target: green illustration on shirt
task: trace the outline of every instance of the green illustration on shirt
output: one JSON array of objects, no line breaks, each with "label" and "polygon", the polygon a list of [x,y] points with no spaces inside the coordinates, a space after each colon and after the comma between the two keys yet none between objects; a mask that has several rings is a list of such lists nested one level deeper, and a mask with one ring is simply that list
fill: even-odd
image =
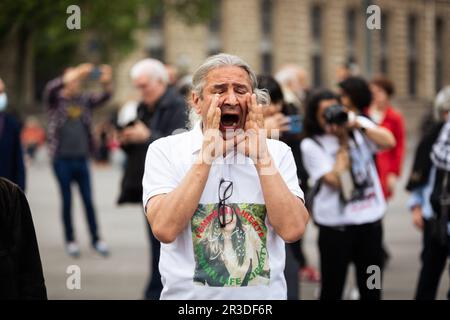
[{"label": "green illustration on shirt", "polygon": [[219,221],[217,204],[200,204],[191,221],[192,235],[196,266],[193,280],[197,284],[218,287],[232,287],[262,285],[268,285],[270,280],[269,259],[267,249],[267,228],[265,224],[266,208],[264,204],[247,204],[228,204],[225,216],[226,226],[222,228]]}]

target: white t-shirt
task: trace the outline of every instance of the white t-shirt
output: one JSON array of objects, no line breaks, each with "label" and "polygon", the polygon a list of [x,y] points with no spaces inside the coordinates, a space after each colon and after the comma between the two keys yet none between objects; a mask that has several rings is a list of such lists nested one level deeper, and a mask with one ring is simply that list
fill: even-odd
[{"label": "white t-shirt", "polygon": [[[345,204],[340,198],[340,191],[323,182],[313,201],[313,214],[316,224],[327,226],[335,226],[356,225],[373,222],[382,218],[386,209],[386,205],[372,155],[377,151],[375,145],[358,131],[353,130],[354,140],[350,140],[350,150],[354,180],[359,184],[359,188],[355,188],[351,200]],[[309,138],[304,139],[301,144],[301,150],[305,168],[310,176],[311,181],[314,185],[319,178],[332,171],[339,146],[337,136],[325,134],[314,137],[320,144]],[[365,117],[358,117],[358,121],[364,122],[366,127],[375,125]]]},{"label": "white t-shirt", "polygon": [[[258,175],[252,161],[241,154],[229,154],[226,158],[220,157],[213,163],[197,209],[189,224],[181,234],[171,244],[161,244],[161,251],[159,267],[164,287],[160,299],[286,299],[286,282],[283,274],[285,263],[285,243],[275,232],[267,219],[264,199]],[[178,186],[198,157],[203,138],[199,124],[191,131],[159,139],[150,145],[147,153],[143,183],[143,200],[144,208],[149,199],[156,195],[170,192]],[[268,139],[267,144],[276,166],[291,192],[303,200],[303,193],[299,186],[294,158],[290,149],[287,145],[279,141]],[[226,201],[228,212],[234,212],[232,221],[224,228],[220,228],[217,216],[219,197],[219,186],[221,179],[233,182],[231,197]],[[226,187],[228,182],[221,186]]]}]

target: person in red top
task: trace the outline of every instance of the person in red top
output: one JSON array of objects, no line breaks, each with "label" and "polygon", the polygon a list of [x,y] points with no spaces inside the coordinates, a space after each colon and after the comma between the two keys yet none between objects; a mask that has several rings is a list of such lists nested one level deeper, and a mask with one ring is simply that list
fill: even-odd
[{"label": "person in red top", "polygon": [[374,122],[391,131],[394,136],[397,143],[394,148],[379,152],[376,156],[376,165],[380,179],[384,195],[387,201],[393,194],[397,180],[401,173],[404,156],[405,146],[405,132],[403,116],[396,110],[391,105],[390,99],[394,93],[394,87],[391,81],[387,78],[383,76],[377,76],[371,82],[370,87],[372,92],[373,98],[371,105],[368,110],[368,115]]}]

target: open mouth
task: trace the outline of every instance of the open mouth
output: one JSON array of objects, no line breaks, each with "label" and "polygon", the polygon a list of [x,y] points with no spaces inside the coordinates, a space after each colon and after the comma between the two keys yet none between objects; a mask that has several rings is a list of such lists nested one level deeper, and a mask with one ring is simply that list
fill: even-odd
[{"label": "open mouth", "polygon": [[230,113],[226,113],[221,116],[221,121],[220,123],[222,128],[225,129],[237,129],[239,124],[240,116],[239,114]]}]

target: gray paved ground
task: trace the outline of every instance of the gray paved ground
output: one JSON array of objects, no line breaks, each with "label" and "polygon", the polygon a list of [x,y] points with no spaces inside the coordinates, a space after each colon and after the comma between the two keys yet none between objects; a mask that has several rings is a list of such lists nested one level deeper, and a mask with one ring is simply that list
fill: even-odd
[{"label": "gray paved ground", "polygon": [[[45,275],[49,298],[54,299],[140,299],[147,280],[149,270],[148,263],[150,251],[147,241],[145,222],[139,206],[116,207],[116,202],[121,173],[117,165],[106,167],[92,166],[94,195],[101,231],[111,248],[112,254],[108,259],[99,258],[89,248],[89,239],[79,194],[75,191],[74,208],[74,222],[82,250],[82,256],[78,259],[71,259],[64,253],[62,226],[59,212],[60,202],[57,184],[43,152],[39,156],[38,161],[29,167],[27,194],[33,214]],[[392,259],[386,272],[383,284],[384,292],[384,299],[412,299],[419,267],[420,233],[414,229],[404,205],[407,196],[399,185],[397,194],[391,205],[384,223],[385,227],[386,243],[392,255]],[[316,231],[314,226],[310,224],[305,239],[305,249],[310,261],[317,266]],[[68,290],[66,286],[67,274],[67,267],[75,264],[81,268],[81,290]],[[314,299],[317,292],[317,284],[301,283],[301,294],[303,299]],[[449,284],[448,269],[447,269],[440,287],[438,299],[444,299]],[[409,170],[410,156],[405,166]],[[349,274],[349,283],[353,277]]]}]

